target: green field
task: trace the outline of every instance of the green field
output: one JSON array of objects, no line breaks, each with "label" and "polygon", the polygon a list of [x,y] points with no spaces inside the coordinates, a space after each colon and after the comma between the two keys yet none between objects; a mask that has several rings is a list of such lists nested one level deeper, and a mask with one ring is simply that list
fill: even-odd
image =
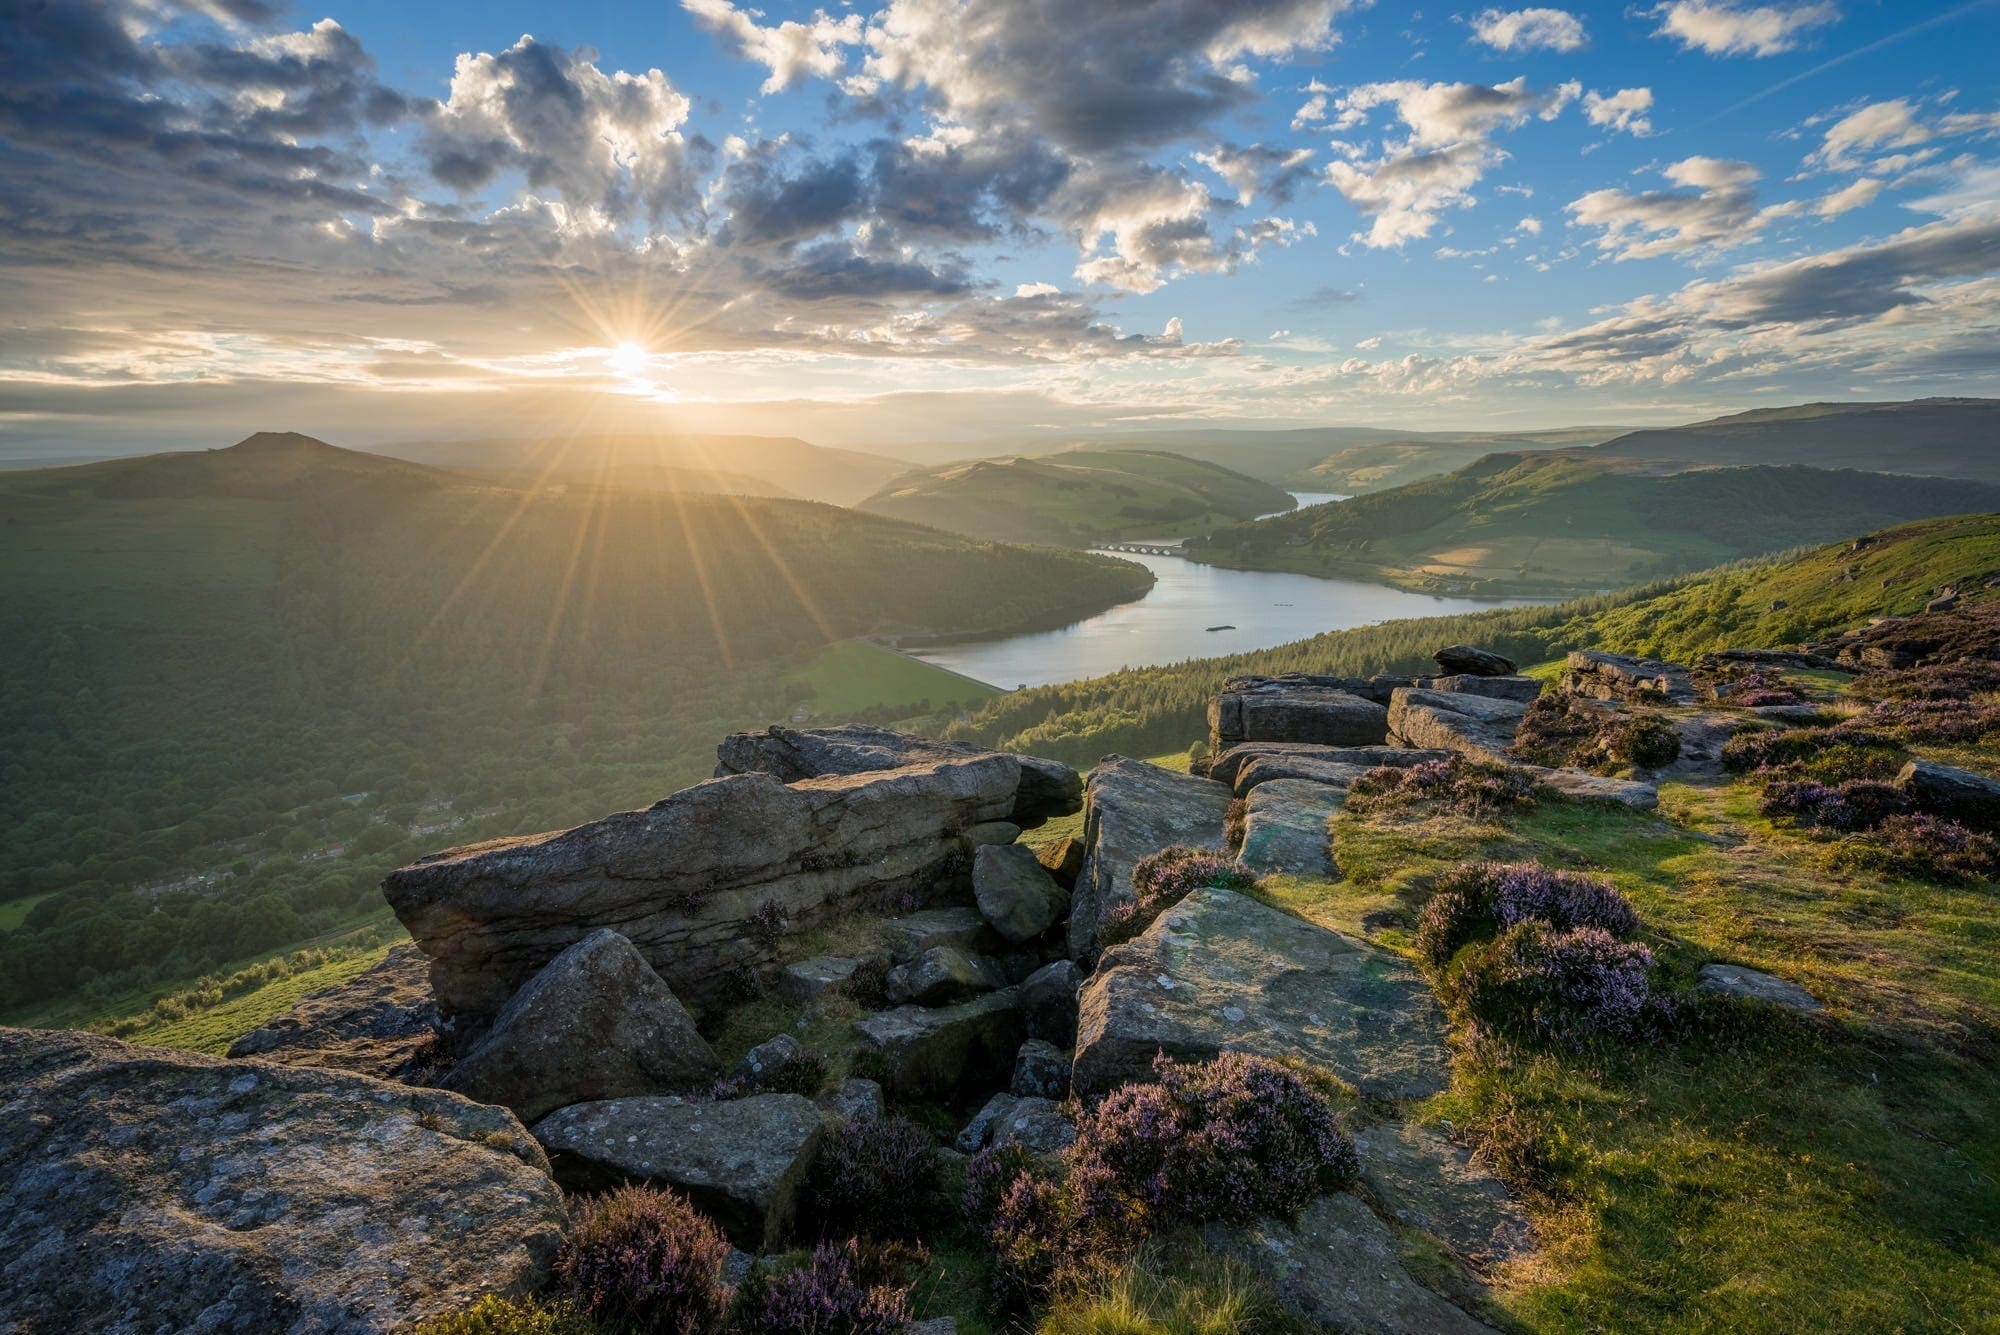
[{"label": "green field", "polygon": [[1000,693],[997,689],[867,641],[851,640],[831,645],[820,651],[804,669],[803,679],[811,690],[811,706],[815,714],[834,716],[873,715],[896,711],[935,713],[952,706],[973,706]]},{"label": "green field", "polygon": [[52,893],[32,895],[0,903],[0,932],[11,931],[19,927],[36,905],[50,898]]}]

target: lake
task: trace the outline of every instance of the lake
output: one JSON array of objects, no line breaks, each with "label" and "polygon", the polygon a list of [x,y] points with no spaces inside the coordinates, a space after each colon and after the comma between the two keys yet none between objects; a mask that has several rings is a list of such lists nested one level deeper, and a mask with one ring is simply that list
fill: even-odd
[{"label": "lake", "polygon": [[[1320,578],[1290,573],[1234,570],[1191,562],[1181,557],[1117,553],[1154,571],[1156,583],[1147,595],[1061,629],[910,651],[917,657],[1006,690],[1105,675],[1124,668],[1148,667],[1278,646],[1324,632],[1402,618],[1447,615],[1543,601],[1534,599],[1496,600],[1440,597],[1359,581]],[[1294,493],[1302,506],[1343,499],[1331,494]]]}]

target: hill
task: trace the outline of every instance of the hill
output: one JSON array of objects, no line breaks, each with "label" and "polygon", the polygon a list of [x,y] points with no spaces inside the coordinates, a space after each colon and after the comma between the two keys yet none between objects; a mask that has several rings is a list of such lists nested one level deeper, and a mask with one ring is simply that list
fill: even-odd
[{"label": "hill", "polygon": [[862,510],[987,538],[1075,546],[1114,539],[1176,538],[1291,508],[1292,496],[1276,487],[1212,463],[1154,450],[1101,450],[1032,457],[961,462],[904,475],[859,504]]},{"label": "hill", "polygon": [[1629,432],[1586,451],[1594,457],[1675,461],[1704,466],[1799,464],[2000,482],[2000,399],[1936,398],[1901,402],[1820,403],[1752,411],[1673,428]]},{"label": "hill", "polygon": [[815,445],[792,437],[692,435],[579,435],[570,437],[411,442],[378,447],[377,454],[466,471],[495,471],[547,481],[562,480],[657,489],[746,492],[745,482],[764,493],[849,505],[869,495],[908,465],[879,455]]},{"label": "hill", "polygon": [[1711,566],[1722,562],[1933,515],[2000,508],[2000,487],[1987,484],[1798,466],[1767,466],[1663,472],[1664,465],[1502,452],[1441,477],[1216,532],[1192,545],[1197,558],[1228,565],[1354,576],[1455,593],[1575,594]]},{"label": "hill", "polygon": [[1511,433],[1455,440],[1401,440],[1354,446],[1335,453],[1293,476],[1291,481],[1302,489],[1330,492],[1351,496],[1385,490],[1462,468],[1493,452],[1506,451],[1518,453],[1528,449],[1554,449],[1594,444],[1603,439],[1603,429],[1580,428],[1536,433]]},{"label": "hill", "polygon": [[816,503],[650,492],[521,490],[295,437],[260,436],[231,448],[0,476],[0,900],[14,929],[0,938],[0,1009],[169,981],[333,930],[379,908],[379,875],[427,843],[560,824],[599,810],[640,805],[709,770],[715,736],[806,712],[885,719],[954,712],[990,692],[921,663],[866,674],[883,692],[870,696],[849,666],[864,649],[827,647],[865,635],[992,633],[1071,620],[1145,591],[1146,570],[1111,558],[978,541]]},{"label": "hill", "polygon": [[1941,587],[1962,586],[1969,601],[1996,597],[1986,581],[2000,578],[2000,514],[1934,519],[1893,529],[1864,541],[1843,541],[1796,554],[1744,562],[1675,580],[1546,606],[1508,608],[1462,616],[1410,619],[1330,633],[1267,650],[1018,691],[993,699],[949,731],[956,738],[1088,764],[1110,751],[1142,756],[1183,749],[1203,732],[1207,699],[1229,675],[1301,672],[1341,675],[1425,671],[1433,648],[1452,641],[1490,646],[1526,665],[1557,657],[1571,648],[1606,648],[1685,661],[1704,651],[1733,646],[1784,646],[1827,636],[1876,616],[1918,611]]}]

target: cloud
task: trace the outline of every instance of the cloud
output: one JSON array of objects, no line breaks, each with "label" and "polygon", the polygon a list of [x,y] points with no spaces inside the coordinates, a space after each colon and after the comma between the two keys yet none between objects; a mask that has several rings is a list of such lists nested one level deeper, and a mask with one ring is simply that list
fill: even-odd
[{"label": "cloud", "polygon": [[1649,87],[1624,88],[1608,95],[1591,92],[1584,95],[1583,106],[1586,117],[1591,124],[1638,137],[1647,137],[1653,132],[1649,114],[1655,99]]},{"label": "cloud", "polygon": [[780,92],[809,76],[831,79],[845,68],[844,47],[859,45],[863,34],[862,16],[851,13],[837,20],[818,10],[808,23],[786,20],[774,26],[760,25],[752,14],[725,0],[681,0],[682,6],[709,30],[733,40],[739,55],[767,66],[771,74],[761,87],[765,94]]},{"label": "cloud", "polygon": [[1567,210],[1578,225],[1601,229],[1595,244],[1621,261],[1738,245],[1754,237],[1763,225],[1753,188],[1760,175],[1749,163],[1697,156],[1684,159],[1665,168],[1662,175],[1683,190],[1630,193],[1612,188],[1591,192],[1568,204]]},{"label": "cloud", "polygon": [[1539,236],[1543,230],[1543,225],[1539,218],[1532,216],[1525,216],[1516,225],[1516,230],[1526,235],[1533,236]]},{"label": "cloud", "polygon": [[1495,8],[1484,11],[1471,20],[1475,39],[1499,51],[1553,50],[1563,52],[1578,50],[1587,44],[1582,20],[1565,11],[1551,8],[1534,8],[1506,11]]},{"label": "cloud", "polygon": [[1662,21],[1655,35],[1672,37],[1688,50],[1700,50],[1713,55],[1748,55],[1767,57],[1793,49],[1809,29],[1837,21],[1839,13],[1835,5],[1827,2],[1785,5],[1745,5],[1733,0],[1674,0],[1650,11]]},{"label": "cloud", "polygon": [[1289,202],[1299,185],[1314,175],[1310,166],[1315,151],[1309,148],[1283,149],[1254,144],[1247,147],[1223,145],[1195,155],[1196,160],[1213,172],[1236,191],[1238,204],[1247,206],[1261,193],[1276,203]]},{"label": "cloud", "polygon": [[1820,217],[1833,218],[1866,206],[1874,201],[1883,189],[1883,181],[1871,178],[1862,178],[1842,188],[1832,192],[1815,203],[1814,210]]}]

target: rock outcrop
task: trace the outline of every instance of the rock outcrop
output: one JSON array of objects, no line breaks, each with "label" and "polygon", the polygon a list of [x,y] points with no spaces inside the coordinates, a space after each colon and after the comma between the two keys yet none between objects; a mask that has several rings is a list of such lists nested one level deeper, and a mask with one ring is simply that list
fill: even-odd
[{"label": "rock outcrop", "polygon": [[1979,773],[1931,761],[1918,759],[1907,763],[1893,781],[1920,810],[1978,829],[2000,828],[2000,781]]},{"label": "rock outcrop", "polygon": [[1698,695],[1687,668],[1660,660],[1596,651],[1571,651],[1566,658],[1562,689],[1568,693],[1595,699],[1620,701],[1656,695],[1671,703],[1692,703]]},{"label": "rock outcrop", "polygon": [[1823,1005],[1802,987],[1768,973],[1740,965],[1716,962],[1703,965],[1698,971],[1696,986],[1697,991],[1739,1000],[1751,1001],[1807,1013],[1822,1011]]},{"label": "rock outcrop", "polygon": [[1072,954],[1082,957],[1096,949],[1104,916],[1115,906],[1136,899],[1130,877],[1133,866],[1144,857],[1172,845],[1224,848],[1224,823],[1231,796],[1230,788],[1211,780],[1172,772],[1146,762],[1113,756],[1092,770],[1086,788],[1084,841],[1088,852],[1073,897],[1068,941]]},{"label": "rock outcrop", "polygon": [[885,925],[897,938],[893,957],[899,962],[906,962],[934,949],[950,947],[977,953],[986,953],[1002,947],[1003,941],[977,909],[969,905],[918,911],[892,919]]},{"label": "rock outcrop", "polygon": [[511,1113],[440,1091],[415,1089],[341,1071],[143,1048],[90,1034],[0,1029],[0,1327],[25,1334],[79,1331],[386,1331],[457,1309],[484,1293],[524,1291],[543,1280],[566,1221],[566,1209],[541,1152]]},{"label": "rock outcrop", "polygon": [[1309,778],[1324,782],[1339,781],[1352,772],[1383,766],[1409,766],[1449,757],[1445,750],[1423,750],[1391,745],[1356,747],[1333,747],[1307,743],[1259,742],[1239,744],[1209,761],[1205,776],[1231,786],[1238,796],[1244,796],[1255,783],[1270,778]]},{"label": "rock outcrop", "polygon": [[1201,1061],[1228,1049],[1276,1058],[1302,1058],[1332,1071],[1372,1098],[1421,1098],[1444,1087],[1448,1076],[1444,1018],[1428,986],[1399,958],[1298,919],[1233,891],[1209,889],[1192,892],[1132,941],[1106,951],[1082,992],[1073,1085],[1079,1096],[1099,1095],[1127,1081],[1151,1079],[1154,1054]]},{"label": "rock outcrop", "polygon": [[1388,721],[1384,705],[1318,678],[1293,676],[1231,678],[1209,702],[1210,753],[1219,754],[1245,741],[1291,741],[1337,746],[1357,746],[1382,743],[1387,739]]},{"label": "rock outcrop", "polygon": [[574,829],[450,850],[394,872],[384,882],[385,897],[428,956],[439,1006],[447,1015],[485,1022],[550,959],[597,927],[609,927],[629,938],[678,995],[697,1000],[711,993],[722,979],[772,957],[767,921],[775,915],[795,931],[909,893],[969,891],[968,860],[957,831],[1006,815],[1014,807],[1021,768],[1015,757],[987,753],[910,768],[806,779],[788,786],[767,773],[748,773],[706,781],[640,811],[622,812]]},{"label": "rock outcrop", "polygon": [[[1247,797],[1243,841],[1238,856],[1239,863],[1257,874],[1280,873],[1327,879],[1337,876],[1331,843],[1330,821],[1346,800],[1347,786],[1293,778],[1282,778],[1255,785]],[[1368,772],[1357,768],[1353,778]]]},{"label": "rock outcrop", "polygon": [[999,962],[987,956],[972,955],[956,946],[934,947],[907,963],[892,968],[885,977],[885,995],[892,1004],[913,1003],[924,1006],[937,1006],[959,1001],[978,994],[997,991],[1008,986],[1010,980]]},{"label": "rock outcrop", "polygon": [[1468,694],[1405,688],[1394,693],[1389,709],[1390,734],[1404,746],[1455,751],[1477,760],[1504,762],[1526,711],[1526,705],[1518,701]]},{"label": "rock outcrop", "polygon": [[1452,644],[1438,649],[1432,656],[1444,673],[1493,678],[1510,676],[1518,670],[1513,660],[1489,650],[1462,644]]},{"label": "rock outcrop", "polygon": [[1070,896],[1041,864],[1033,850],[1018,844],[982,847],[976,851],[973,868],[973,890],[978,907],[989,923],[1008,941],[1016,944],[1029,941],[1043,934],[1069,911]]},{"label": "rock outcrop", "polygon": [[1387,1216],[1404,1226],[1421,1229],[1478,1270],[1528,1254],[1537,1247],[1529,1215],[1499,1180],[1465,1149],[1431,1128],[1398,1121],[1370,1126],[1355,1134],[1364,1188]]},{"label": "rock outcrop", "polygon": [[1009,988],[944,1008],[904,1006],[855,1020],[854,1028],[886,1091],[900,1100],[951,1100],[980,1074],[997,1084],[1005,1076],[1023,1039],[1025,1030],[1016,989]]},{"label": "rock outcrop", "polygon": [[[733,733],[719,745],[715,777],[754,772],[769,773],[787,783],[822,777],[884,771],[1001,754],[966,744],[933,740],[868,725],[848,725],[804,731],[775,725],[764,732]],[[1059,761],[1009,755],[1020,766],[1015,799],[1005,818],[1020,827],[1038,826],[1051,817],[1075,813],[1082,801],[1082,776]]]},{"label": "rock outcrop", "polygon": [[381,962],[354,980],[305,997],[283,1015],[234,1041],[226,1054],[233,1058],[260,1057],[281,1063],[324,1067],[391,1079],[408,1079],[420,1073],[437,1033],[438,1016],[428,979],[428,961],[413,943],[395,946]]},{"label": "rock outcrop", "polygon": [[529,1123],[567,1104],[653,1093],[685,1092],[708,1084],[717,1073],[716,1059],[685,1008],[629,941],[609,929],[600,929],[559,954],[506,1004],[483,1039],[443,1078],[442,1086],[483,1103],[502,1104]]},{"label": "rock outcrop", "polygon": [[533,1133],[550,1152],[557,1176],[572,1189],[600,1189],[628,1180],[650,1180],[674,1186],[712,1216],[736,1244],[750,1251],[774,1251],[789,1235],[796,1217],[799,1190],[810,1168],[823,1132],[823,1118],[813,1102],[797,1094],[770,1093],[723,1101],[694,1101],[674,1096],[648,1096],[571,1105],[534,1124]]},{"label": "rock outcrop", "polygon": [[1416,684],[1419,688],[1446,693],[1481,695],[1530,703],[1543,694],[1543,684],[1537,679],[1525,676],[1482,676],[1469,674],[1441,676],[1422,680]]},{"label": "rock outcrop", "polygon": [[1018,993],[1025,1031],[1029,1038],[1046,1040],[1065,1049],[1074,1047],[1078,1013],[1078,995],[1082,982],[1082,971],[1067,959],[1056,961],[1030,974],[1020,985]]}]

